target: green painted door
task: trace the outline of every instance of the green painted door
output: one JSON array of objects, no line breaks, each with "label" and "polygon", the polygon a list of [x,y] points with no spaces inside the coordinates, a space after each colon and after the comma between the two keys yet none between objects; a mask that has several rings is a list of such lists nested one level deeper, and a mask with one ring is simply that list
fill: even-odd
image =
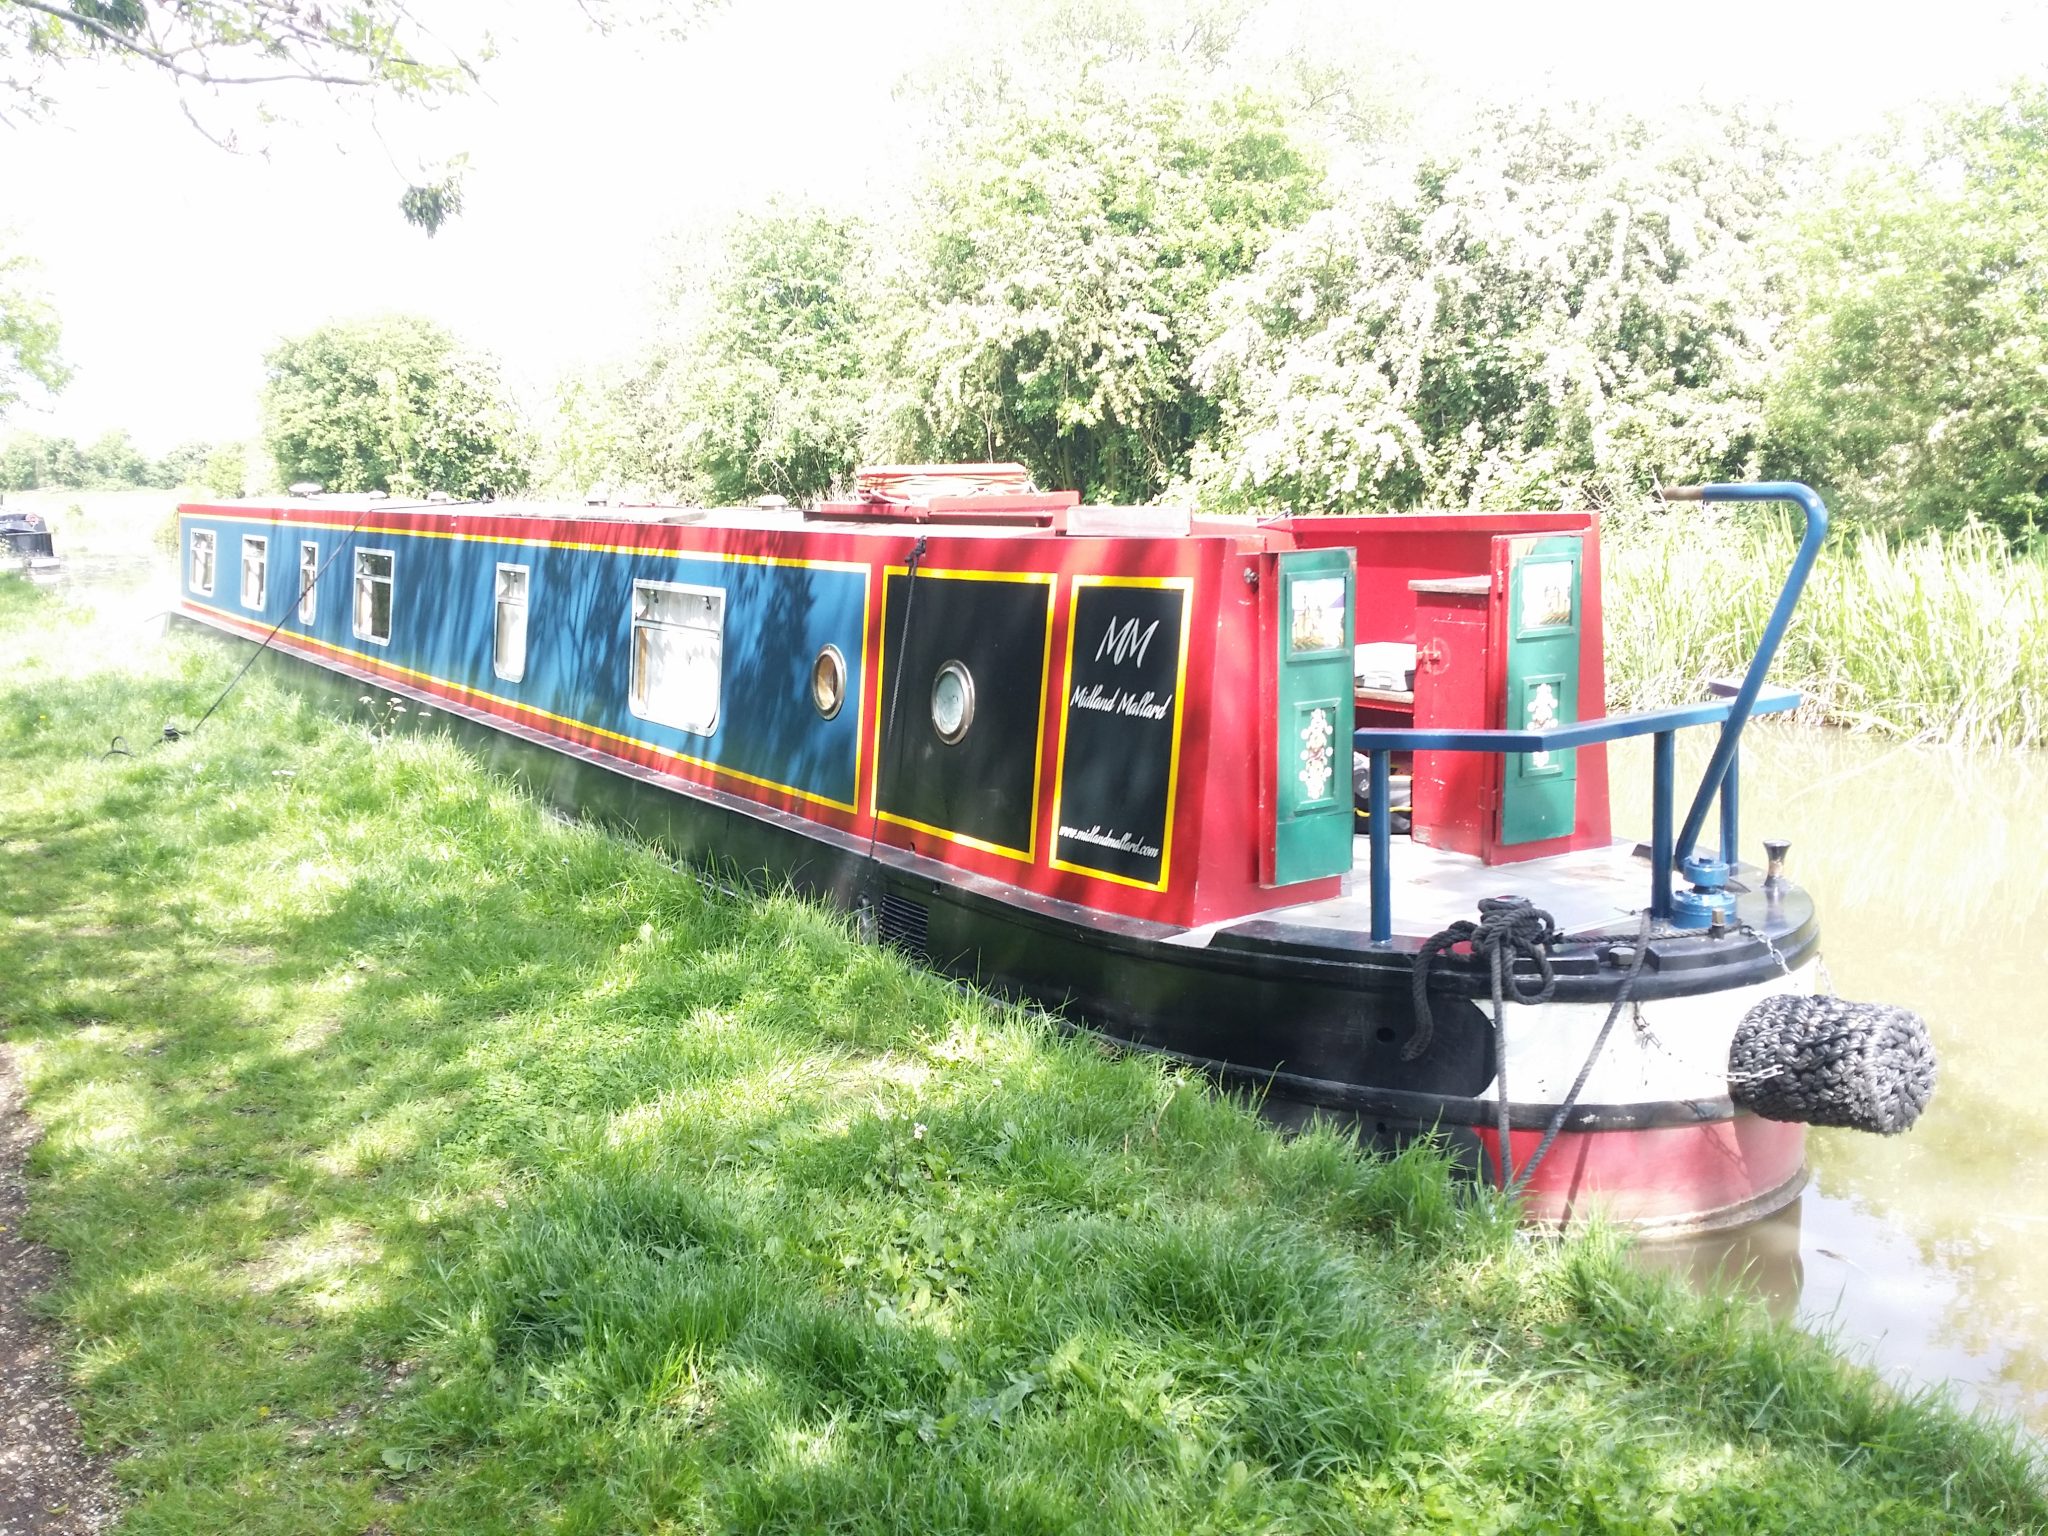
[{"label": "green painted door", "polygon": [[1283,553],[1278,556],[1279,583],[1277,776],[1274,884],[1282,885],[1347,873],[1352,869],[1353,599],[1353,554],[1348,548]]},{"label": "green painted door", "polygon": [[[1508,624],[1506,726],[1510,729],[1539,729],[1578,720],[1582,541],[1574,535],[1508,539]],[[1573,831],[1576,805],[1576,764],[1574,751],[1520,754],[1507,760],[1502,796],[1500,843],[1513,845],[1563,836]]]}]

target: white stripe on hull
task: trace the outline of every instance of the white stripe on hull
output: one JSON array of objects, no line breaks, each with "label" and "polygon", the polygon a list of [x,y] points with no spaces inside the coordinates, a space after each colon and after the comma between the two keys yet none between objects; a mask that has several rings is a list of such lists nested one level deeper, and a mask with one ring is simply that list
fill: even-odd
[{"label": "white stripe on hull", "polygon": [[[1812,961],[1762,984],[1631,1004],[1617,1022],[1579,1097],[1582,1104],[1635,1104],[1713,1099],[1728,1093],[1727,1065],[1733,1033],[1748,1009],[1764,998],[1785,993],[1806,994],[1815,991],[1819,962]],[[1569,1091],[1605,1019],[1609,1003],[1521,1005],[1509,1003],[1506,1010],[1508,1084],[1511,1101],[1521,1105],[1558,1104]],[[1499,1090],[1492,1081],[1477,1097],[1490,1102]],[[1491,1001],[1481,998],[1479,1004],[1491,1016]]]}]

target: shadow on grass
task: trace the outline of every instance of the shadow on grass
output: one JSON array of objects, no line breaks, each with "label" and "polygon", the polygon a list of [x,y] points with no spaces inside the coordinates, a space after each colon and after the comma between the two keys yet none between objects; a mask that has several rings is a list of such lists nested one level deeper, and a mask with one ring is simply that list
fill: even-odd
[{"label": "shadow on grass", "polygon": [[308,1529],[1259,1530],[1279,1528],[1840,1529],[1842,1510],[1886,1510],[1880,1529],[2020,1529],[2043,1512],[2012,1447],[1932,1409],[1893,1403],[1807,1341],[1637,1279],[1599,1247],[1527,1245],[1428,1153],[1375,1162],[1327,1130],[1285,1140],[1152,1061],[1109,1055],[849,943],[837,920],[790,900],[729,903],[625,843],[552,821],[437,740],[377,740],[253,682],[207,736],[131,759],[93,760],[88,744],[108,715],[143,716],[213,677],[177,654],[161,679],[95,680],[71,694],[0,692],[0,720],[43,717],[0,738],[21,790],[0,811],[8,874],[0,1027],[26,1048],[34,1109],[49,1131],[37,1159],[37,1234],[71,1255],[63,1308],[93,1433],[124,1449],[138,1530]]}]

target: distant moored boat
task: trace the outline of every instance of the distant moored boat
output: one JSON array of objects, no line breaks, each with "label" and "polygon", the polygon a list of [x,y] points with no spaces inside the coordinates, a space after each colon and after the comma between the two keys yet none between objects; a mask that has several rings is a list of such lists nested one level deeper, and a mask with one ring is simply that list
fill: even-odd
[{"label": "distant moored boat", "polygon": [[0,570],[11,570],[38,581],[53,580],[62,572],[62,562],[55,553],[53,536],[45,520],[37,513],[13,511],[0,504]]}]

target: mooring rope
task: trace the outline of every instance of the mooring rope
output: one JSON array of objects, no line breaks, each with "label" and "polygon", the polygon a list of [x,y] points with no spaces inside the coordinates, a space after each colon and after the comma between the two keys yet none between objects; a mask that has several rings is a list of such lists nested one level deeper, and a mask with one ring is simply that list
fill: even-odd
[{"label": "mooring rope", "polygon": [[[193,735],[206,724],[267,650],[283,628],[294,616],[297,604],[287,604],[284,614],[257,645],[242,667],[193,726],[181,729],[167,722],[161,739],[172,742]],[[374,504],[366,507],[342,539],[338,540],[309,580],[302,582],[298,590],[298,601],[302,602],[308,590],[317,586],[320,579],[362,528],[371,514],[377,511],[406,511],[421,510],[428,506],[461,506],[478,504],[474,502],[442,503],[392,506],[387,504]],[[283,529],[294,525],[276,525]]]},{"label": "mooring rope", "polygon": [[[879,796],[881,774],[889,758],[895,736],[895,723],[904,667],[900,653],[883,722],[882,737],[874,766],[875,783],[870,835],[867,847],[860,895],[856,902],[856,910],[871,906],[872,887],[879,869],[875,856],[880,824]],[[920,536],[912,546],[906,561],[906,595],[903,623],[899,632],[899,653],[907,648],[914,607],[918,566],[928,548],[928,538]],[[876,937],[881,932],[878,906],[873,913]],[[886,647],[886,632],[882,638]]]},{"label": "mooring rope", "polygon": [[1506,1187],[1510,1193],[1518,1192],[1530,1182],[1576,1105],[1594,1066],[1602,1053],[1616,1023],[1629,1002],[1647,954],[1652,930],[1652,917],[1647,907],[1641,915],[1633,955],[1607,1015],[1570,1089],[1546,1123],[1544,1133],[1528,1161]]},{"label": "mooring rope", "polygon": [[[1412,1061],[1428,1049],[1434,1030],[1427,992],[1429,973],[1439,955],[1460,943],[1469,943],[1474,954],[1487,956],[1490,971],[1497,1089],[1498,1184],[1508,1189],[1511,1150],[1505,1002],[1509,996],[1523,1005],[1539,1005],[1553,998],[1557,983],[1547,949],[1559,936],[1553,916],[1521,896],[1483,898],[1479,903],[1480,919],[1455,922],[1426,941],[1414,961],[1411,990],[1417,1027],[1401,1056]],[[1526,985],[1513,969],[1515,957],[1530,959],[1538,971],[1533,985]]]},{"label": "mooring rope", "polygon": [[[1914,1123],[1931,1098],[1938,1078],[1934,1050],[1925,1022],[1906,1010],[1887,1005],[1850,1003],[1835,997],[1786,993],[1766,998],[1749,1009],[1735,1031],[1726,1068],[1731,1101],[1763,1118],[1896,1134]],[[1497,1174],[1503,1192],[1514,1195],[1528,1186],[1567,1123],[1635,990],[1653,938],[1661,935],[1646,909],[1640,919],[1627,969],[1572,1085],[1549,1115],[1539,1142],[1520,1171],[1512,1168],[1505,1004],[1510,999],[1529,1006],[1548,1002],[1557,985],[1548,951],[1559,937],[1553,918],[1521,897],[1482,899],[1479,920],[1456,922],[1424,942],[1411,972],[1416,1028],[1402,1055],[1412,1061],[1428,1049],[1434,1028],[1427,992],[1429,973],[1439,956],[1461,942],[1488,959],[1496,1069]],[[1535,978],[1518,977],[1513,966],[1518,956],[1534,962]],[[1764,938],[1783,968],[1783,955]]]},{"label": "mooring rope", "polygon": [[[194,734],[207,723],[239,685],[294,615],[297,605],[296,601],[287,606],[284,614],[255,647],[240,669],[192,727],[181,727],[166,721],[154,745],[178,742]],[[414,511],[481,504],[474,501],[439,503],[404,503],[374,502],[362,509],[355,522],[329,552],[310,578],[300,584],[296,600],[302,601],[307,591],[316,585],[374,512]],[[133,756],[123,736],[115,736],[103,759],[115,756]],[[298,525],[280,523],[273,526],[282,531]],[[176,609],[166,609],[151,618],[177,613]]]}]

